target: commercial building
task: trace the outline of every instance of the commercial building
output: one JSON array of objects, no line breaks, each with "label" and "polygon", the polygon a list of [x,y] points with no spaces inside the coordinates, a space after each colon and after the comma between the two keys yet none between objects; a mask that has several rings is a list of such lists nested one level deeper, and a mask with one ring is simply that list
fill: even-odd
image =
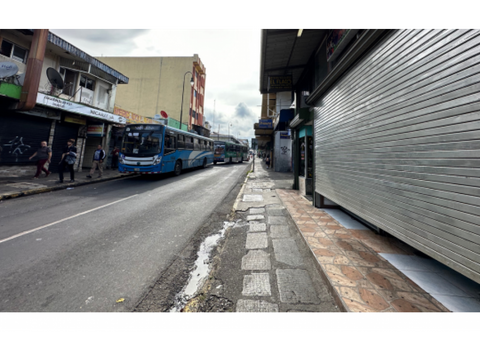
[{"label": "commercial building", "polygon": [[206,70],[198,55],[196,54],[191,57],[99,57],[100,60],[120,71],[129,75],[129,83],[118,90],[116,100],[116,106],[144,117],[152,118],[163,111],[168,117],[188,126],[188,130],[192,129],[194,125],[204,127],[204,102],[206,78]]},{"label": "commercial building", "polygon": [[75,139],[78,153],[75,169],[81,171],[82,165],[90,166],[94,150],[100,143],[108,150],[112,133],[126,123],[126,119],[113,113],[117,86],[128,83],[127,77],[47,30],[0,30],[0,68],[13,70],[0,72],[0,109],[0,164],[2,173],[23,173],[32,171],[34,161],[29,161],[29,157],[36,151],[42,141],[47,141],[53,152],[50,170],[56,172],[65,142],[71,138]]},{"label": "commercial building", "polygon": [[480,282],[480,88],[480,30],[410,30],[340,29],[292,30],[262,30],[260,92],[265,95],[273,91],[269,87],[270,80],[290,79],[296,115],[289,123],[293,137],[293,155],[295,186],[307,194],[309,185],[313,204],[318,207],[339,206],[367,222],[371,226],[389,233],[475,281]]}]

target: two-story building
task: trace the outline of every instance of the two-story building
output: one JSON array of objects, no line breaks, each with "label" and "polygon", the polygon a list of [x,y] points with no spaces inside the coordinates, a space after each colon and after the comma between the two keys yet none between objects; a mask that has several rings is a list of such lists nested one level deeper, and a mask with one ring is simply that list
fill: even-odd
[{"label": "two-story building", "polygon": [[79,155],[74,168],[79,172],[83,166],[90,166],[93,153],[98,144],[102,144],[105,149],[109,149],[111,135],[126,123],[126,119],[114,113],[115,99],[118,85],[129,83],[127,77],[47,30],[13,30],[0,30],[0,164],[2,172],[12,172],[23,173],[30,170],[35,161],[28,158],[37,150],[41,141],[47,141],[53,152],[50,170],[56,171],[65,142],[71,138],[75,139]]}]

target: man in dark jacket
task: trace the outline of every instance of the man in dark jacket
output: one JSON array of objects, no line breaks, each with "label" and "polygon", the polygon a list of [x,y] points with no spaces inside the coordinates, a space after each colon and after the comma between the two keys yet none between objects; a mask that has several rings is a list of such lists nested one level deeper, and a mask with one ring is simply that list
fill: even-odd
[{"label": "man in dark jacket", "polygon": [[69,169],[70,175],[70,182],[74,182],[74,164],[76,159],[77,153],[77,148],[74,146],[75,140],[70,138],[67,142],[67,146],[64,148],[59,166],[59,183],[63,183],[64,176],[63,175],[65,168]]},{"label": "man in dark jacket", "polygon": [[102,149],[102,145],[98,145],[97,149],[94,154],[92,167],[89,175],[87,175],[87,178],[91,178],[95,171],[98,166],[99,172],[99,176],[97,177],[101,178],[103,175],[103,163],[106,156],[106,152]]}]

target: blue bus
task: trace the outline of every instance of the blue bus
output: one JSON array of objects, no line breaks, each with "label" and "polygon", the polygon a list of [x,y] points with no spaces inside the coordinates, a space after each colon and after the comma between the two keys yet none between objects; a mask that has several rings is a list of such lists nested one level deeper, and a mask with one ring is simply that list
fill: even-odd
[{"label": "blue bus", "polygon": [[119,156],[119,172],[124,173],[151,174],[156,174],[172,172],[177,176],[181,173],[183,169],[199,167],[205,167],[209,164],[213,164],[213,148],[214,144],[213,140],[199,135],[163,125],[157,124],[130,124],[125,127],[122,140],[122,144]]}]

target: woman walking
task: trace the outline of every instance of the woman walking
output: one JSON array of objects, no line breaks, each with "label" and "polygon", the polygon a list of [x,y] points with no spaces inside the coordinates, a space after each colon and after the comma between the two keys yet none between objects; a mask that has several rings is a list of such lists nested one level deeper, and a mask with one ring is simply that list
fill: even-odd
[{"label": "woman walking", "polygon": [[50,163],[52,154],[51,148],[47,146],[47,142],[46,141],[42,141],[41,143],[41,147],[29,158],[30,160],[37,155],[38,159],[36,164],[37,166],[37,170],[34,179],[38,179],[42,171],[44,171],[46,175],[47,178],[51,173],[45,166],[46,162]]}]

